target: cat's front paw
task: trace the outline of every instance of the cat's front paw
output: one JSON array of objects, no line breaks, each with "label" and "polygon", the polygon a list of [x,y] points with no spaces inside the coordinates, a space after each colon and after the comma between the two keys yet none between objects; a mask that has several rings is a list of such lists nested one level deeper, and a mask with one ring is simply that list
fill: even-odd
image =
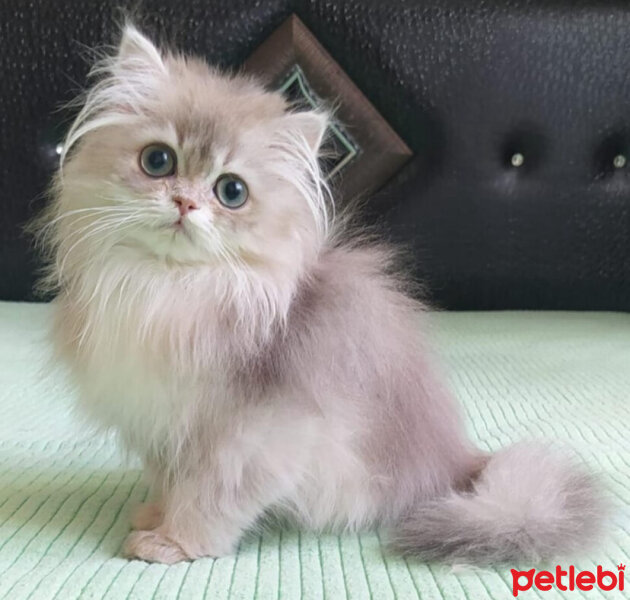
[{"label": "cat's front paw", "polygon": [[141,530],[129,534],[123,546],[123,555],[128,558],[133,558],[151,562],[170,564],[191,559],[178,544],[167,537],[158,531],[153,530],[149,531]]},{"label": "cat's front paw", "polygon": [[163,517],[162,509],[158,503],[152,502],[143,502],[136,506],[131,515],[131,525],[132,529],[141,530],[151,530],[156,528],[162,523]]}]

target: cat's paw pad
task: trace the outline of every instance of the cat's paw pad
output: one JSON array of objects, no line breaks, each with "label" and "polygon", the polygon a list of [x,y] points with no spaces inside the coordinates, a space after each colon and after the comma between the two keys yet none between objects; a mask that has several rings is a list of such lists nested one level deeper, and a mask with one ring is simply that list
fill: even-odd
[{"label": "cat's paw pad", "polygon": [[131,515],[131,528],[137,530],[151,530],[157,528],[162,523],[163,517],[162,511],[158,503],[150,502],[145,502],[136,506]]},{"label": "cat's paw pad", "polygon": [[176,563],[181,561],[190,560],[190,558],[179,545],[167,537],[156,531],[149,531],[141,530],[130,533],[123,546],[123,555],[128,558],[133,558],[151,562],[170,564]]}]

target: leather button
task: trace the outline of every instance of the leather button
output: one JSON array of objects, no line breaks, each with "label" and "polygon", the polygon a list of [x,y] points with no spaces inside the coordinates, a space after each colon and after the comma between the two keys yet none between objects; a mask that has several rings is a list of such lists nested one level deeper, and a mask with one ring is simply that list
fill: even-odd
[{"label": "leather button", "polygon": [[540,164],[546,153],[546,139],[535,124],[528,123],[524,123],[507,135],[501,149],[501,162],[508,168],[528,172],[536,168]]},{"label": "leather button", "polygon": [[612,176],[614,172],[624,169],[627,165],[630,148],[630,138],[626,132],[616,132],[603,139],[596,148],[594,157],[595,163],[595,175],[597,179],[605,177]]},{"label": "leather button", "polygon": [[40,160],[47,172],[53,172],[58,168],[62,148],[62,142],[65,132],[65,128],[58,124],[50,124],[42,128],[37,140],[37,148]]}]

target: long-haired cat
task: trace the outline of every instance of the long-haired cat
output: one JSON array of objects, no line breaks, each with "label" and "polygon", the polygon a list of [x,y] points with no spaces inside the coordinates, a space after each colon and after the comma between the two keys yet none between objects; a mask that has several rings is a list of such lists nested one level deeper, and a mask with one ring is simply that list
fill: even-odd
[{"label": "long-haired cat", "polygon": [[597,483],[570,460],[538,445],[520,444],[488,456],[468,442],[457,406],[432,371],[421,331],[423,306],[406,292],[405,278],[395,274],[392,254],[384,245],[351,239],[334,223],[317,153],[328,124],[324,111],[292,112],[279,93],[270,92],[249,77],[220,74],[200,60],[160,50],[131,25],[126,26],[117,53],[96,65],[97,79],[67,137],[51,203],[38,225],[50,261],[45,284],[56,290],[54,342],[79,388],[82,408],[103,428],[116,430],[124,448],[142,457],[155,499],[138,507],[124,550],[126,556],[167,563],[234,552],[243,533],[269,514],[283,515],[310,529],[385,528],[396,549],[422,557],[477,563],[543,557],[580,550],[599,530],[601,501]]}]

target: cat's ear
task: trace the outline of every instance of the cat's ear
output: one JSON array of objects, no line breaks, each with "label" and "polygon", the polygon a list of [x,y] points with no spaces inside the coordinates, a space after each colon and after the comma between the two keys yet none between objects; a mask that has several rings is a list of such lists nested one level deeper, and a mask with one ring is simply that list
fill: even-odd
[{"label": "cat's ear", "polygon": [[324,111],[302,111],[304,112],[288,113],[282,119],[284,128],[289,131],[294,131],[299,134],[305,139],[313,153],[317,153],[322,143],[329,124],[329,117]]},{"label": "cat's ear", "polygon": [[138,76],[144,73],[148,75],[162,73],[165,71],[165,67],[162,55],[159,50],[150,39],[143,35],[133,24],[127,23],[123,29],[121,39],[115,59],[116,66],[123,73],[128,73],[131,75]]}]

